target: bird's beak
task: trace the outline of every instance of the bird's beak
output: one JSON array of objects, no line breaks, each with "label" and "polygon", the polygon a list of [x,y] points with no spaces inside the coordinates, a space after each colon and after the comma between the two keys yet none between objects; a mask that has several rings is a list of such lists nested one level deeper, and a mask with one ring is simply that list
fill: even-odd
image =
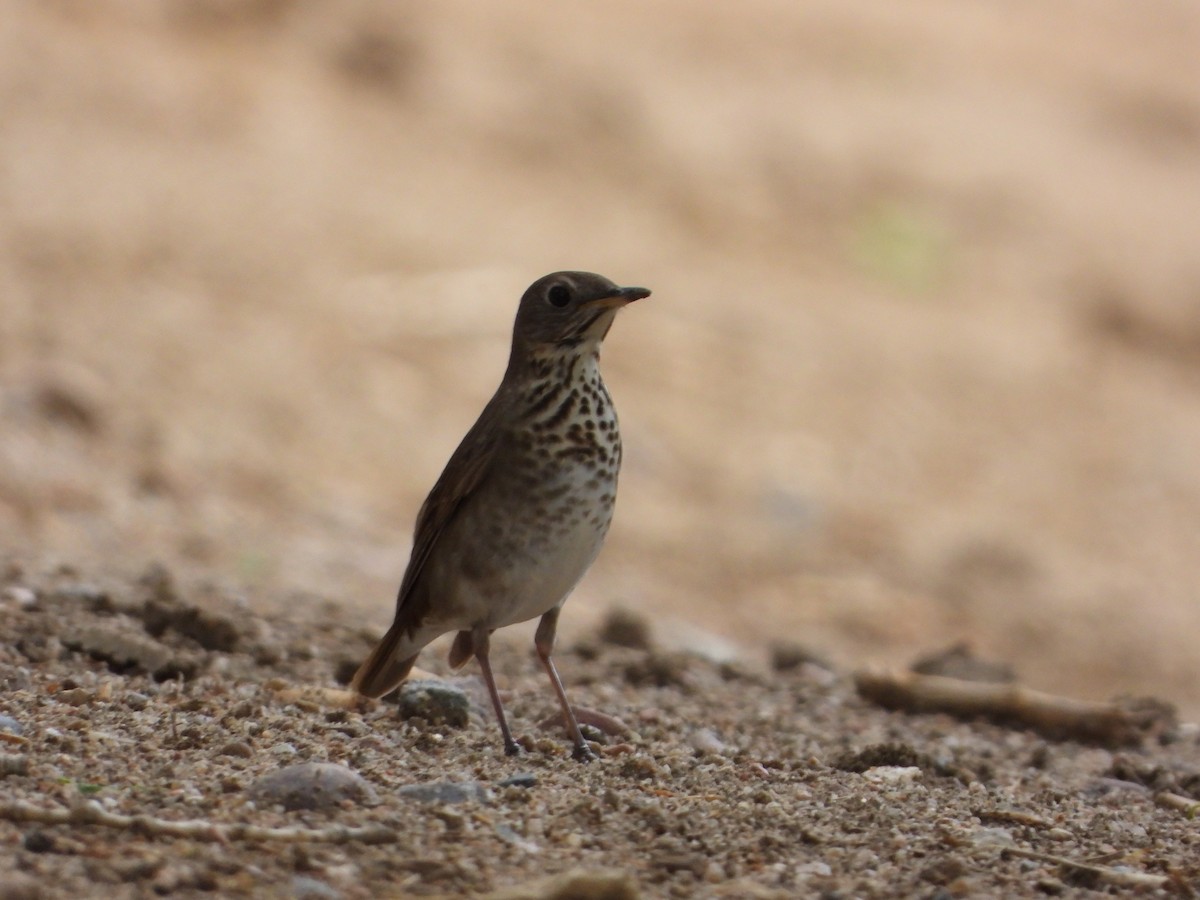
[{"label": "bird's beak", "polygon": [[649,289],[638,287],[624,287],[619,289],[612,295],[589,301],[583,304],[587,309],[618,309],[634,301],[648,297],[652,293]]}]

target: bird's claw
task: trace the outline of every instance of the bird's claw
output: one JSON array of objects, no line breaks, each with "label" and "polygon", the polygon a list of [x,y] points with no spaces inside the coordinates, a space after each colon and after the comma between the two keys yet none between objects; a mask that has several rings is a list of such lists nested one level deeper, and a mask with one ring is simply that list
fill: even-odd
[{"label": "bird's claw", "polygon": [[576,746],[573,751],[572,756],[573,759],[580,762],[590,762],[598,759],[597,755],[586,742]]}]

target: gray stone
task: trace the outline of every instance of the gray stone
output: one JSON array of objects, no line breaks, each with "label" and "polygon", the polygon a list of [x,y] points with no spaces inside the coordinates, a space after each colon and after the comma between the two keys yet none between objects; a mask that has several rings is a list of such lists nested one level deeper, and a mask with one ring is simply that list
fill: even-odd
[{"label": "gray stone", "polygon": [[421,802],[431,802],[443,804],[457,804],[471,801],[484,802],[490,798],[489,790],[477,782],[433,782],[409,785],[401,788],[397,792],[399,796]]},{"label": "gray stone", "polygon": [[433,680],[405,682],[399,689],[399,713],[404,718],[420,717],[432,725],[444,725],[455,728],[464,728],[469,724],[470,702],[464,691],[444,682]]},{"label": "gray stone", "polygon": [[373,787],[362,777],[345,766],[331,763],[304,763],[283,768],[260,778],[249,787],[248,792],[254,801],[282,805],[287,811],[325,809],[339,805],[345,801],[361,804],[373,805],[378,802],[378,797]]},{"label": "gray stone", "polygon": [[292,896],[298,900],[338,900],[342,897],[341,893],[329,885],[312,877],[297,875],[292,879]]}]

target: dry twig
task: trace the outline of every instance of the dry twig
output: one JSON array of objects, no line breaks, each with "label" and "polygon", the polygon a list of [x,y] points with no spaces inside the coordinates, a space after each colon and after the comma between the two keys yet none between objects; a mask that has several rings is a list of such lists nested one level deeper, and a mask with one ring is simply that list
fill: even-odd
[{"label": "dry twig", "polygon": [[357,827],[335,825],[324,828],[286,827],[274,828],[238,823],[225,825],[204,820],[168,820],[146,815],[128,816],[107,811],[92,799],[69,808],[46,808],[20,801],[11,801],[0,805],[0,818],[16,822],[31,822],[48,825],[93,825],[140,832],[150,836],[178,838],[224,843],[240,840],[251,841],[346,843],[358,842],[370,844],[392,843],[397,839],[393,829],[377,825]]},{"label": "dry twig", "polygon": [[1141,888],[1162,888],[1170,882],[1170,877],[1072,860],[1064,857],[1014,847],[1003,850],[1006,854],[1053,864],[1116,887]]},{"label": "dry twig", "polygon": [[1200,812],[1200,801],[1171,792],[1163,791],[1155,795],[1155,803],[1160,806],[1180,811],[1189,819],[1195,819]]},{"label": "dry twig", "polygon": [[1014,684],[973,682],[941,676],[892,671],[862,670],[855,674],[856,687],[860,695],[884,707],[919,712],[943,712],[963,718],[982,716],[995,720],[1018,723],[1048,736],[1092,741],[1108,746],[1136,744],[1148,731],[1172,715],[1164,706],[1138,707],[1109,702],[1089,701],[1048,694]]}]

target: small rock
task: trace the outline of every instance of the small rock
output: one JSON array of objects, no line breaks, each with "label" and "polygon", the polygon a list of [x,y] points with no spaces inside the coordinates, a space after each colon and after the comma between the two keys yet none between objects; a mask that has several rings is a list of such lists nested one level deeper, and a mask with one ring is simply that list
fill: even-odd
[{"label": "small rock", "polygon": [[227,744],[218,751],[218,756],[225,756],[248,759],[253,757],[254,753],[252,748],[244,742],[236,741]]},{"label": "small rock", "polygon": [[124,696],[123,699],[126,706],[135,711],[140,711],[145,709],[149,703],[149,698],[144,694],[133,691],[127,691]]},{"label": "small rock", "polygon": [[29,770],[29,760],[27,755],[21,754],[12,754],[0,753],[0,778],[4,778],[11,775],[24,776],[28,774]]},{"label": "small rock", "polygon": [[312,877],[297,875],[292,878],[292,897],[296,900],[338,900],[342,897],[341,893],[329,885]]},{"label": "small rock", "polygon": [[509,787],[532,788],[538,784],[538,779],[535,773],[526,772],[517,774],[504,779],[498,783],[498,787]]},{"label": "small rock", "polygon": [[111,613],[114,609],[114,605],[108,592],[96,585],[84,582],[79,582],[60,586],[52,592],[53,599],[81,605],[94,612]]},{"label": "small rock", "polygon": [[648,649],[652,646],[651,630],[648,620],[640,614],[622,607],[616,607],[609,612],[601,626],[599,637],[604,643],[636,649]]},{"label": "small rock", "polygon": [[653,856],[650,860],[651,866],[661,869],[669,873],[686,872],[702,877],[707,861],[701,856],[688,853],[665,852]]},{"label": "small rock", "polygon": [[171,605],[178,602],[178,597],[170,570],[161,563],[155,562],[150,564],[138,580],[139,587],[146,593],[148,599],[166,605]]},{"label": "small rock", "polygon": [[689,692],[692,683],[689,678],[688,670],[694,662],[694,657],[685,653],[651,653],[642,658],[631,661],[624,666],[624,674],[627,681],[635,687],[678,688]]},{"label": "small rock", "polygon": [[105,661],[118,673],[135,668],[163,679],[178,674],[190,675],[194,673],[198,665],[195,660],[177,655],[170,649],[142,633],[113,621],[85,622],[72,626],[64,626],[61,635],[62,643],[70,649],[84,652],[95,658]]},{"label": "small rock", "polygon": [[870,769],[880,767],[919,767],[934,768],[932,761],[909,745],[901,743],[873,744],[859,751],[847,750],[829,762],[832,767],[846,772],[863,773]]},{"label": "small rock", "polygon": [[282,805],[287,811],[322,809],[333,807],[347,801],[359,804],[373,805],[379,801],[375,790],[365,779],[345,766],[331,763],[306,763],[287,767],[262,777],[253,783],[247,791],[254,801]]},{"label": "small rock", "polygon": [[779,672],[793,671],[807,665],[811,665],[823,669],[832,670],[833,666],[821,655],[801,644],[784,641],[771,644],[770,651],[770,664],[773,670]]},{"label": "small rock", "polygon": [[495,824],[495,831],[498,836],[507,843],[519,848],[527,853],[534,854],[541,852],[541,848],[536,843],[525,838],[515,831],[512,827],[502,823]]},{"label": "small rock", "polygon": [[565,873],[525,885],[516,886],[487,895],[489,900],[638,900],[642,896],[632,872],[615,869],[604,869],[592,870],[574,869]]},{"label": "small rock", "polygon": [[662,771],[658,764],[652,759],[646,756],[639,755],[631,757],[624,761],[621,768],[621,774],[626,777],[640,779],[654,779],[662,776]]},{"label": "small rock", "polygon": [[404,718],[420,717],[432,725],[444,725],[455,728],[463,728],[469,724],[470,702],[464,691],[444,682],[432,680],[406,682],[399,688],[399,713]]},{"label": "small rock", "polygon": [[0,715],[0,732],[15,735],[19,735],[23,734],[23,727],[21,723],[12,717],[5,715]]},{"label": "small rock", "polygon": [[867,769],[862,774],[865,779],[875,784],[887,784],[910,783],[920,780],[922,771],[918,766],[878,766]]},{"label": "small rock", "polygon": [[1012,846],[1015,842],[1010,832],[1005,829],[997,827],[985,827],[976,829],[971,836],[971,841],[974,846],[980,848],[999,848]]},{"label": "small rock", "polygon": [[25,834],[22,842],[24,849],[32,853],[38,854],[50,852],[54,849],[55,843],[53,838],[40,829],[34,829]]},{"label": "small rock", "polygon": [[68,690],[60,691],[56,696],[57,701],[74,706],[80,706],[88,704],[92,702],[93,696],[92,692],[82,688],[75,688]]},{"label": "small rock", "polygon": [[725,743],[711,729],[703,728],[695,731],[690,735],[690,742],[693,748],[699,752],[705,754],[719,755],[724,753],[726,749]]},{"label": "small rock", "polygon": [[190,605],[167,605],[154,600],[147,600],[141,612],[146,631],[153,636],[160,637],[169,629],[195,641],[204,649],[227,653],[237,651],[241,638],[239,630],[231,619]]},{"label": "small rock", "polygon": [[986,683],[1010,683],[1016,681],[1016,674],[1009,663],[985,661],[976,657],[970,645],[964,642],[960,642],[943,649],[918,658],[910,667],[914,673],[956,678],[962,680]]},{"label": "small rock", "polygon": [[238,702],[230,709],[228,714],[234,718],[253,718],[259,715],[261,710],[259,706],[251,701],[247,699]]},{"label": "small rock", "polygon": [[432,802],[444,804],[456,804],[470,801],[485,802],[490,798],[490,790],[477,782],[432,782],[404,786],[397,791],[399,796],[420,802]]},{"label": "small rock", "polygon": [[32,388],[32,408],[45,420],[85,434],[94,435],[102,431],[104,420],[100,398],[102,394],[96,377],[80,367],[59,366],[53,371],[46,372]]},{"label": "small rock", "polygon": [[14,605],[22,609],[30,609],[37,605],[37,595],[35,591],[27,587],[16,585],[12,585],[5,588],[0,594],[0,598],[7,604]]}]

